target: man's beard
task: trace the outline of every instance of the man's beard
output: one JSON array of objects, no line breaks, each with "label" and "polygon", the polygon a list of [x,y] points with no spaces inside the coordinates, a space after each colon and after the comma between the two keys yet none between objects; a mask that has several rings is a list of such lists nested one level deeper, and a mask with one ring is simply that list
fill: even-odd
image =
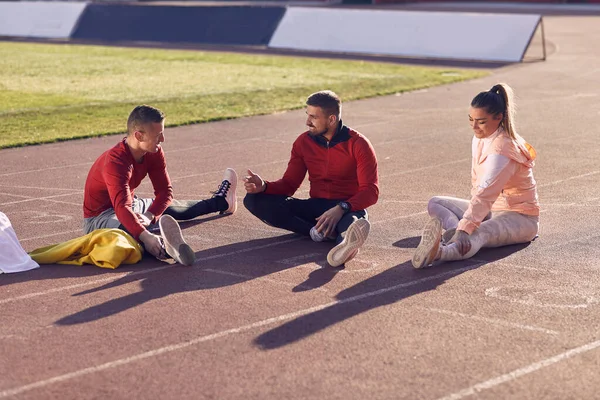
[{"label": "man's beard", "polygon": [[326,129],[322,131],[313,131],[309,130],[309,134],[312,136],[321,136],[328,132],[328,130]]}]

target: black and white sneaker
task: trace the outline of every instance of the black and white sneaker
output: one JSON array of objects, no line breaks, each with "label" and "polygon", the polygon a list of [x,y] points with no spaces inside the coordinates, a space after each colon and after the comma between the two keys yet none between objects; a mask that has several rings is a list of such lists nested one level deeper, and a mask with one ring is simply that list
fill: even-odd
[{"label": "black and white sneaker", "polygon": [[236,212],[237,208],[237,198],[236,191],[238,178],[235,170],[231,168],[227,168],[223,176],[223,179],[217,190],[218,191],[213,192],[214,196],[212,197],[222,197],[226,200],[228,207],[226,210],[221,211],[221,214],[232,214]]}]

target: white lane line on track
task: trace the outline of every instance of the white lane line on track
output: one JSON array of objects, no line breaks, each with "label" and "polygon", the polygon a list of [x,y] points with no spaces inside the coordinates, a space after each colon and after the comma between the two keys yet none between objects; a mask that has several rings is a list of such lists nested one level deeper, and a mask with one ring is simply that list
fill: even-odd
[{"label": "white lane line on track", "polygon": [[64,234],[68,234],[77,233],[75,232],[83,233],[83,229],[76,229],[78,230],[74,230],[59,232],[51,234],[42,235],[34,237],[19,239],[20,242],[23,242],[33,240],[46,238],[55,236],[59,236]]},{"label": "white lane line on track", "polygon": [[30,199],[33,197],[29,196],[13,194],[2,192],[0,195],[11,196],[11,197],[15,197],[23,199]]},{"label": "white lane line on track", "polygon": [[20,204],[28,202],[51,199],[60,197],[76,195],[77,194],[83,193],[83,191],[81,191],[77,190],[70,193],[65,193],[57,195],[48,196],[40,197],[33,197],[23,200],[19,200],[10,202],[0,203],[0,206],[12,205],[16,204]]},{"label": "white lane line on track", "polygon": [[389,292],[449,276],[453,276],[478,267],[479,264],[438,274],[366,293],[323,304],[259,321],[239,327],[226,330],[203,336],[190,340],[162,347],[132,356],[93,366],[14,388],[0,391],[0,398],[5,398],[54,384],[117,367],[186,348],[194,345],[265,326],[285,321],[338,305],[350,303]]},{"label": "white lane line on track", "polygon": [[326,292],[329,290],[321,287],[313,287],[308,285],[300,284],[293,283],[275,279],[268,278],[263,276],[255,276],[243,274],[238,273],[229,271],[224,271],[212,269],[202,269],[205,271],[213,273],[222,275],[235,277],[250,280],[255,280],[269,282],[281,286],[292,287],[296,287],[308,290],[316,290]]},{"label": "white lane line on track", "polygon": [[554,181],[541,184],[538,184],[538,188],[542,188],[562,183],[568,181],[573,180],[595,175],[600,173],[600,170],[595,170],[597,171],[592,171],[587,173],[569,177],[562,179]]},{"label": "white lane line on track", "polygon": [[476,394],[504,383],[512,381],[525,375],[529,374],[577,355],[582,354],[600,347],[600,340],[592,342],[556,355],[552,357],[533,363],[529,365],[477,384],[438,399],[439,400],[458,400]]},{"label": "white lane line on track", "polygon": [[74,167],[79,166],[90,165],[90,166],[94,163],[92,162],[86,162],[82,163],[79,163],[60,166],[52,167],[47,167],[38,169],[30,170],[19,171],[1,174],[0,173],[0,177],[17,175],[22,174],[32,173],[53,170],[62,169]]},{"label": "white lane line on track", "polygon": [[44,291],[31,293],[19,296],[4,299],[0,299],[0,304],[4,304],[21,300],[24,300],[45,295],[68,290],[75,289],[87,286],[111,281],[115,281],[121,278],[156,272],[168,268],[173,268],[169,264],[168,266],[164,266],[141,271],[129,272],[117,274],[111,274],[110,276],[81,283],[65,286],[55,288]]},{"label": "white lane line on track", "polygon": [[508,321],[499,319],[484,317],[473,315],[447,310],[435,308],[423,307],[416,307],[418,308],[429,311],[456,317],[460,317],[488,323],[490,324],[516,328],[524,330],[535,331],[540,332],[551,335],[557,335],[561,332],[540,327],[515,323]]},{"label": "white lane line on track", "polygon": [[24,189],[45,190],[69,191],[73,191],[75,189],[70,188],[46,187],[33,186],[13,185],[3,185],[3,188],[11,188]]},{"label": "white lane line on track", "polygon": [[393,177],[410,173],[417,172],[430,169],[433,169],[450,165],[467,162],[471,160],[471,158],[465,158],[463,159],[455,160],[427,166],[408,170],[404,170],[397,172],[389,174],[384,175],[380,178],[386,178]]},{"label": "white lane line on track", "polygon": [[[177,177],[171,179],[172,182],[176,182],[185,179],[203,176],[206,175],[211,175],[221,173],[225,170],[224,168],[218,170],[182,176]],[[265,166],[269,165],[287,163],[290,159],[281,159],[283,160],[278,160],[257,164],[251,165],[251,169],[255,169],[257,167]],[[246,170],[236,171],[240,180],[246,175]],[[203,182],[200,184],[208,184],[213,182]]]},{"label": "white lane line on track", "polygon": [[[120,279],[127,276],[134,276],[144,274],[149,274],[169,268],[173,268],[171,264],[146,270],[116,274],[112,274],[108,277],[97,279],[91,281],[55,288],[48,290],[4,299],[0,299],[0,304],[3,304],[20,300],[23,300],[58,292],[72,289]],[[199,258],[196,260],[199,262],[223,257],[227,257],[243,253],[257,250],[305,239],[301,237],[252,247],[230,252]]]},{"label": "white lane line on track", "polygon": [[394,221],[402,219],[405,219],[420,215],[426,214],[429,212],[425,211],[420,211],[422,212],[418,212],[400,216],[392,218],[384,219],[383,220],[371,221],[371,225],[380,224]]}]

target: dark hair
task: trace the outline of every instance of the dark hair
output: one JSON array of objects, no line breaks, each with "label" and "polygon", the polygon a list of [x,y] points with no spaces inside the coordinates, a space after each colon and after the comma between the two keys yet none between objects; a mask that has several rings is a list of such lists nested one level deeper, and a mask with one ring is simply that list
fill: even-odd
[{"label": "dark hair", "polygon": [[503,116],[501,126],[514,141],[516,138],[516,133],[514,125],[515,107],[513,92],[512,88],[508,85],[504,83],[500,83],[495,85],[488,91],[480,93],[474,97],[471,103],[471,107],[484,109],[489,114],[494,115],[502,114]]},{"label": "dark hair", "polygon": [[141,105],[136,107],[135,107],[128,117],[127,126],[128,133],[130,134],[136,130],[140,129],[143,124],[154,123],[159,123],[163,121],[165,117],[164,113],[160,110],[154,107],[146,105]]},{"label": "dark hair", "polygon": [[338,120],[341,118],[341,100],[337,94],[330,90],[324,90],[312,94],[308,97],[306,101],[306,105],[320,107],[324,112],[327,116],[334,115],[336,116]]}]

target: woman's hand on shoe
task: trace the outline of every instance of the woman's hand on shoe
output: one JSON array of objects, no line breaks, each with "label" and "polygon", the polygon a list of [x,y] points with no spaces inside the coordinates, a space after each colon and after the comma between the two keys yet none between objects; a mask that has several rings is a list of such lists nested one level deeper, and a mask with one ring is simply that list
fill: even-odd
[{"label": "woman's hand on shoe", "polygon": [[468,253],[471,249],[470,235],[466,232],[461,230],[457,230],[453,237],[449,242],[449,244],[456,243],[458,247],[459,253],[463,256]]}]

